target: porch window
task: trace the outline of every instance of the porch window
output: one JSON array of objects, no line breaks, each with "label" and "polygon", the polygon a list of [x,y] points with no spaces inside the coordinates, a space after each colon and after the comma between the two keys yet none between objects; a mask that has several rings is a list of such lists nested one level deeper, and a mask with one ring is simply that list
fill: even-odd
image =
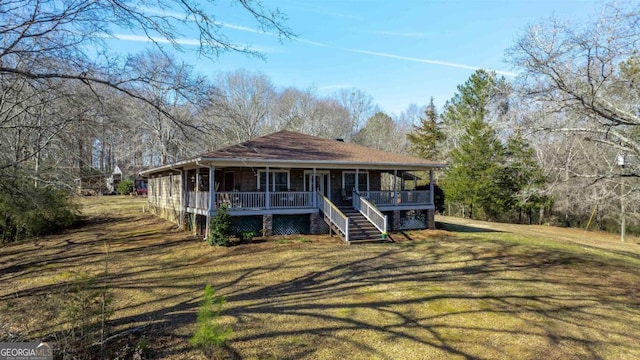
[{"label": "porch window", "polygon": [[[348,194],[355,188],[355,171],[344,171],[343,173],[342,186]],[[358,191],[360,192],[369,190],[369,176],[368,172],[364,171],[359,171],[358,176]]]},{"label": "porch window", "polygon": [[235,186],[235,173],[232,171],[225,171],[224,174],[224,179],[223,177],[224,182],[223,191],[233,191]]},{"label": "porch window", "polygon": [[[273,171],[269,171],[269,183],[270,191],[287,191],[290,186],[290,178],[288,170],[277,170]],[[260,170],[258,174],[258,190],[266,190],[266,171]]]},{"label": "porch window", "polygon": [[210,190],[209,187],[209,176],[208,169],[206,169],[206,170],[200,173],[199,180],[199,185],[198,189],[199,191],[203,191],[205,192]]}]

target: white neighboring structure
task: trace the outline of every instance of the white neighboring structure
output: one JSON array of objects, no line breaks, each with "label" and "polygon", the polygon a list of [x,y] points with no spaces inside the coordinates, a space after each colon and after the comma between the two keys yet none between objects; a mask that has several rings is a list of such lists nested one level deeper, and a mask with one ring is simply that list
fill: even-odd
[{"label": "white neighboring structure", "polygon": [[119,182],[122,180],[122,176],[123,174],[119,167],[116,165],[111,175],[106,179],[107,193],[115,193]]}]

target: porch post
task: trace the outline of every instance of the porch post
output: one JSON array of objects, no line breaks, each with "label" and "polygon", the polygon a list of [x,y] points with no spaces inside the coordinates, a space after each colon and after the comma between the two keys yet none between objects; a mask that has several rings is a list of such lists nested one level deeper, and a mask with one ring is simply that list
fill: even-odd
[{"label": "porch post", "polygon": [[317,193],[316,174],[316,168],[314,167],[313,169],[311,185],[312,195],[312,199],[313,207],[316,208],[317,208]]},{"label": "porch post", "polygon": [[267,165],[265,174],[266,178],[266,184],[265,203],[266,209],[270,209],[270,191],[269,186],[270,188],[269,175],[269,168]]},{"label": "porch post", "polygon": [[431,205],[435,205],[434,202],[434,192],[433,175],[433,169],[429,170],[430,186],[429,200]]},{"label": "porch post", "polygon": [[398,204],[398,195],[399,195],[397,191],[397,169],[394,169],[393,187],[394,197],[394,206],[397,206]]},{"label": "porch post", "polygon": [[217,207],[215,201],[216,197],[215,188],[215,167],[214,165],[210,165],[209,172],[210,172],[209,177],[209,192],[210,190],[209,199],[209,208],[210,212],[213,209],[217,209]]},{"label": "porch post", "polygon": [[199,209],[199,200],[198,202],[199,195],[199,191],[200,191],[199,187],[200,179],[199,168],[198,166],[195,170],[195,176],[194,193],[196,198],[195,201],[195,206],[196,212],[195,212],[197,215],[197,209]]},{"label": "porch post", "polygon": [[[357,167],[355,170],[355,186],[354,190],[359,192],[359,170]],[[346,195],[349,196],[349,194]]]},{"label": "porch post", "polygon": [[210,224],[211,212],[214,207],[215,194],[214,183],[215,167],[210,164],[209,169],[209,199],[207,212],[206,217],[206,229],[205,238],[208,238],[210,235]]},{"label": "porch post", "polygon": [[179,224],[180,228],[185,229],[185,218],[187,211],[187,172],[183,167],[180,171],[181,185],[181,193],[180,200],[181,206]]}]

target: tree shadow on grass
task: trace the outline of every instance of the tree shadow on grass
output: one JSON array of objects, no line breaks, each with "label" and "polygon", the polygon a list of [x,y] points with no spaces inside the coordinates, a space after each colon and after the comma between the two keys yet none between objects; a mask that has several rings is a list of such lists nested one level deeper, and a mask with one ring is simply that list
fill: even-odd
[{"label": "tree shadow on grass", "polygon": [[463,233],[482,233],[501,232],[496,230],[481,227],[465,225],[455,224],[443,222],[440,222],[442,229],[447,231]]},{"label": "tree shadow on grass", "polygon": [[[594,262],[579,255],[540,248],[532,249],[503,243],[452,237],[436,242],[423,242],[409,248],[394,244],[348,247],[339,244],[318,246],[261,243],[225,249],[200,247],[191,258],[169,254],[180,251],[189,241],[188,236],[170,241],[144,241],[159,234],[134,235],[114,232],[111,238],[131,246],[113,252],[114,259],[139,258],[145,266],[121,268],[104,279],[112,290],[121,294],[136,292],[153,295],[143,304],[136,301],[124,301],[109,324],[115,328],[124,328],[146,322],[153,323],[151,336],[158,341],[157,354],[163,357],[181,356],[190,349],[187,341],[196,321],[196,313],[205,283],[209,284],[228,300],[221,316],[236,332],[228,348],[231,358],[378,358],[382,359],[455,357],[466,359],[507,358],[566,358],[599,359],[608,356],[640,354],[640,347],[635,340],[640,323],[638,274],[627,269]],[[100,263],[101,256],[90,251],[80,252],[82,244],[76,244],[70,262]],[[54,290],[53,285],[41,285],[18,292],[17,297],[35,297]],[[49,260],[64,265],[64,253],[55,253]],[[468,232],[487,231],[465,226]],[[22,271],[19,276],[28,277],[35,273]],[[608,336],[601,336],[604,325]]]}]

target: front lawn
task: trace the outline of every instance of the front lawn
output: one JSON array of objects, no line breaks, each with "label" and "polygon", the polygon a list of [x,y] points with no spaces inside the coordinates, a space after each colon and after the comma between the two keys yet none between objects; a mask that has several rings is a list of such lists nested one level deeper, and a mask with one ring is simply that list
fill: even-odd
[{"label": "front lawn", "polygon": [[145,200],[125,197],[104,197],[81,199],[87,222],[62,234],[0,249],[0,340],[33,338],[52,333],[60,324],[40,321],[56,310],[46,305],[68,282],[82,274],[94,278],[96,287],[106,286],[113,295],[113,314],[108,325],[109,335],[139,328],[126,339],[152,357],[182,359],[202,357],[187,342],[196,327],[196,314],[206,283],[227,299],[221,318],[222,323],[233,328],[234,334],[225,353],[228,358],[255,359],[640,359],[640,266],[637,243],[626,244],[624,251],[563,244],[537,235],[486,231],[419,231],[392,235],[399,243],[345,246],[337,237],[304,236],[304,242],[293,238],[222,248],[213,248],[162,220],[141,212]]}]

